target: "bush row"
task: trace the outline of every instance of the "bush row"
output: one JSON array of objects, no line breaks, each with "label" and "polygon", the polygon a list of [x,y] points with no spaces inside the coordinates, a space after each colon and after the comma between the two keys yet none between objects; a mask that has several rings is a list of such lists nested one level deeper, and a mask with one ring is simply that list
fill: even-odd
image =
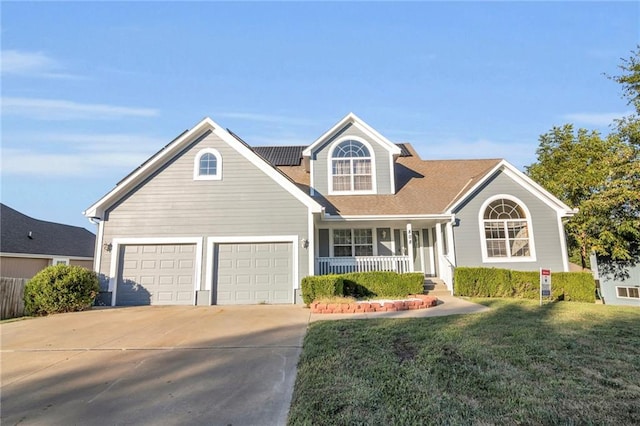
[{"label": "bush row", "polygon": [[[540,285],[539,284],[539,271],[515,271],[497,268],[467,267],[459,267],[455,269],[454,282],[454,294],[460,296],[491,297],[510,297],[532,299],[539,298]],[[557,272],[551,274],[552,299],[561,300],[587,302],[595,303],[595,282],[593,277],[590,273],[578,272]]]},{"label": "bush row", "polygon": [[395,272],[362,272],[337,275],[311,276],[303,278],[301,287],[303,302],[308,305],[314,300],[321,297],[342,296],[365,297],[405,297],[410,294],[423,293],[424,275],[420,273],[409,273],[399,274]]}]

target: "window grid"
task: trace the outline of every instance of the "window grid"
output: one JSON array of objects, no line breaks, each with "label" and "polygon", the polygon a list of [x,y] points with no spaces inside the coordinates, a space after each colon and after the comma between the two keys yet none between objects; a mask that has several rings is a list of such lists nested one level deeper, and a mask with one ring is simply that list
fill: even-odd
[{"label": "window grid", "polygon": [[618,286],[616,287],[617,295],[620,299],[621,298],[640,299],[640,288],[638,287],[624,287]]},{"label": "window grid", "polygon": [[215,176],[217,173],[217,158],[211,153],[205,153],[200,157],[199,164],[199,176]]},{"label": "window grid", "polygon": [[373,256],[373,236],[371,229],[340,229],[333,231],[333,239],[334,257]]},{"label": "window grid", "polygon": [[373,189],[373,184],[370,153],[366,146],[360,142],[352,140],[348,140],[339,144],[335,149],[333,153],[332,170],[333,191],[367,191]]},{"label": "window grid", "polygon": [[497,258],[526,257],[531,256],[528,227],[524,210],[516,202],[506,199],[500,199],[493,202],[487,206],[484,215],[484,227],[487,255],[488,257]]}]

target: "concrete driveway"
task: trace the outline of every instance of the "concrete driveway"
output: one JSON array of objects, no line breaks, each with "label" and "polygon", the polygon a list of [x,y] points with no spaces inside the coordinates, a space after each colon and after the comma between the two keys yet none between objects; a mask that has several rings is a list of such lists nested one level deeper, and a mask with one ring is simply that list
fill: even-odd
[{"label": "concrete driveway", "polygon": [[303,338],[309,322],[318,320],[423,317],[482,312],[487,307],[446,296],[438,306],[431,309],[358,315],[329,315],[313,314],[299,305],[222,307],[212,306],[108,308],[5,323],[1,325],[1,425],[123,425],[128,424],[179,425],[282,425],[286,423]]},{"label": "concrete driveway", "polygon": [[143,307],[102,309],[6,323],[2,325],[1,419],[3,425],[27,424],[66,425],[162,424],[255,425],[285,425],[303,339],[309,320],[309,311],[299,306],[190,307]]}]

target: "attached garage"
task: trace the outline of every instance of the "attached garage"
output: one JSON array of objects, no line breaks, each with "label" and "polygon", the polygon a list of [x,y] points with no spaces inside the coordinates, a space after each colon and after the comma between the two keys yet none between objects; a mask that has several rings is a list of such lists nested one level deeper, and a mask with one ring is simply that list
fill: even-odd
[{"label": "attached garage", "polygon": [[148,305],[190,305],[194,303],[194,298],[196,270],[196,244],[127,244],[119,246],[119,255],[115,303],[119,306]]},{"label": "attached garage", "polygon": [[221,305],[266,303],[273,304],[282,304],[293,303],[294,285],[294,262],[295,256],[293,242],[261,242],[219,243],[214,245],[213,256],[214,273],[213,286],[213,303]]}]

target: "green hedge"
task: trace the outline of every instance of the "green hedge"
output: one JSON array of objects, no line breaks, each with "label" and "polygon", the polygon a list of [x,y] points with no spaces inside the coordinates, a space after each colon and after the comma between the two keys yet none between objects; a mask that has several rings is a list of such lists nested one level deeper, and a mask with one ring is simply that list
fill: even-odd
[{"label": "green hedge", "polygon": [[[495,268],[484,268],[460,267],[455,269],[454,280],[454,294],[460,296],[485,297],[507,297],[533,299],[539,298],[539,271],[517,271]],[[590,302],[595,302],[595,282],[593,277],[590,273],[578,272],[558,272],[552,274],[552,295],[554,300],[560,300]]]},{"label": "green hedge", "polygon": [[424,287],[424,275],[421,273],[409,273],[399,274],[395,272],[361,272],[359,273],[349,273],[342,275],[344,282],[345,295],[356,297],[405,297],[409,294],[423,293]]},{"label": "green hedge", "polygon": [[57,265],[45,268],[26,283],[24,293],[25,313],[32,315],[46,315],[50,314],[85,310],[91,307],[100,289],[98,277],[95,272],[78,266]]},{"label": "green hedge", "polygon": [[587,272],[561,272],[552,274],[552,289],[555,287],[563,289],[563,298],[568,301],[595,302],[595,283],[592,274]]},{"label": "green hedge", "polygon": [[340,275],[311,276],[303,278],[301,287],[303,302],[308,305],[314,300],[321,297],[340,296],[367,297],[405,297],[410,294],[423,293],[424,287],[424,275],[420,273],[411,273],[399,274],[395,272],[363,272],[361,273],[351,273]]},{"label": "green hedge", "polygon": [[342,296],[344,293],[344,285],[343,278],[339,275],[324,275],[322,276],[309,276],[302,279],[301,285],[303,302],[308,305],[316,299],[321,297]]}]

